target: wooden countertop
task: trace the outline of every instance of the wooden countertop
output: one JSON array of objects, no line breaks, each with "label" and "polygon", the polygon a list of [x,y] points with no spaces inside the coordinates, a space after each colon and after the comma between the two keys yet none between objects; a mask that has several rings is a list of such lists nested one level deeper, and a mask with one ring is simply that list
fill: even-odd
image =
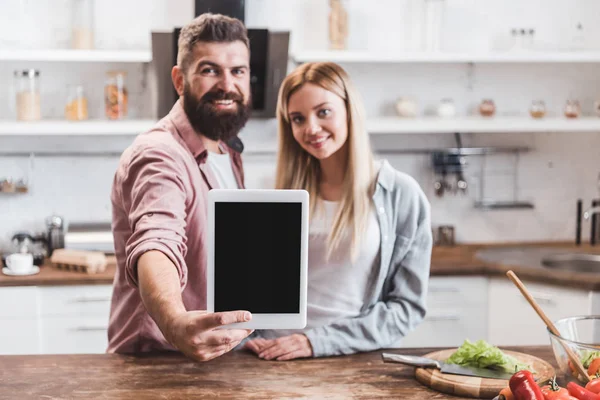
[{"label": "wooden countertop", "polygon": [[[517,248],[530,248],[539,247],[559,249],[571,252],[583,252],[600,254],[600,246],[592,246],[588,245],[576,246],[571,243],[559,242],[543,242],[537,243],[480,244],[461,244],[450,247],[435,246],[432,253],[431,276],[483,275],[487,276],[504,275],[510,268],[523,279],[528,281],[555,284],[590,290],[600,290],[600,274],[581,273],[544,268],[535,265],[519,266],[502,263],[487,262],[477,258],[476,253],[481,250]],[[84,273],[59,270],[48,265],[42,266],[39,275],[16,277],[0,274],[0,286],[69,285],[100,284],[112,284],[116,266],[113,258],[105,272],[98,274],[89,275]]]},{"label": "wooden countertop", "polygon": [[[127,356],[111,354],[89,355],[56,355],[0,356],[0,369],[2,373],[1,393],[19,399],[59,398],[80,399],[163,399],[206,398],[232,399],[307,398],[348,399],[388,399],[419,400],[426,399],[449,400],[462,398],[435,392],[419,384],[414,377],[414,368],[395,364],[384,364],[381,360],[381,351],[339,357],[299,360],[281,362],[261,360],[246,351],[236,351],[205,363],[196,363],[176,354],[165,355]],[[537,347],[510,347],[506,348],[537,356],[549,362],[557,368],[550,346]],[[402,354],[423,355],[435,349],[402,349]]]},{"label": "wooden countertop", "polygon": [[459,245],[448,247],[435,246],[432,253],[431,276],[456,276],[467,275],[504,276],[508,270],[513,270],[521,279],[526,281],[560,285],[589,290],[600,290],[600,273],[585,273],[541,267],[538,263],[533,261],[536,257],[530,257],[532,261],[526,265],[521,265],[508,261],[512,256],[498,257],[504,262],[486,262],[476,256],[477,252],[494,249],[503,250],[510,250],[515,249],[524,251],[539,248],[549,249],[558,253],[581,253],[600,254],[600,246],[591,246],[587,244],[577,246],[570,242],[541,242],[537,243],[518,243],[475,245]]}]

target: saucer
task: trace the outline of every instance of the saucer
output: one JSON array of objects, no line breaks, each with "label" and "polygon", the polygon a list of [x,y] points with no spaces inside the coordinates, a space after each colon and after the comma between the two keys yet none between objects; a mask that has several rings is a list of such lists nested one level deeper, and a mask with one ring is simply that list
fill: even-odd
[{"label": "saucer", "polygon": [[23,272],[15,272],[6,267],[2,268],[2,272],[6,275],[15,276],[23,276],[32,275],[36,274],[40,272],[40,268],[37,266],[33,266],[33,268],[27,271]]}]

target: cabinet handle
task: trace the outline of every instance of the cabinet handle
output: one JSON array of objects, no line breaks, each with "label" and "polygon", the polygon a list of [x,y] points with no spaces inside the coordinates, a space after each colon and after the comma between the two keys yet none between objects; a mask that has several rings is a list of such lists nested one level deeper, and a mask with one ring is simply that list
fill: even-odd
[{"label": "cabinet handle", "polygon": [[72,330],[81,332],[82,331],[107,331],[108,328],[105,326],[79,326],[72,329]]},{"label": "cabinet handle", "polygon": [[431,321],[455,321],[460,320],[460,316],[456,314],[450,314],[448,315],[438,315],[432,316],[428,318],[426,316],[426,320]]},{"label": "cabinet handle", "polygon": [[78,297],[73,300],[74,303],[83,303],[102,302],[110,302],[112,298],[108,297],[96,297],[80,296],[82,297]]},{"label": "cabinet handle", "polygon": [[458,293],[460,290],[458,288],[448,287],[430,287],[429,290],[430,292],[437,293]]}]

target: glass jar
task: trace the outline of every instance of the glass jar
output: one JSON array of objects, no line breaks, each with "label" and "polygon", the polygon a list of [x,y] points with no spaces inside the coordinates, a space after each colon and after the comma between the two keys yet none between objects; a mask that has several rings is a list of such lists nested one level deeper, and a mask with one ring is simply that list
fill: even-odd
[{"label": "glass jar", "polygon": [[82,85],[76,85],[68,87],[67,102],[65,108],[65,119],[73,121],[80,121],[88,119],[88,108],[87,99],[85,96],[84,89]]},{"label": "glass jar", "polygon": [[481,103],[480,104],[479,109],[480,115],[485,117],[489,117],[494,115],[496,111],[496,107],[494,101],[490,99],[483,99]]},{"label": "glass jar", "polygon": [[109,71],[107,74],[107,78],[105,88],[105,113],[107,118],[113,120],[122,119],[127,116],[128,106],[128,91],[125,84],[126,71]]},{"label": "glass jar", "polygon": [[531,117],[538,119],[544,117],[546,113],[546,109],[545,102],[541,100],[534,100],[532,102],[529,110]]},{"label": "glass jar", "polygon": [[27,69],[29,70],[17,71],[14,72],[16,99],[16,103],[17,119],[21,121],[36,121],[41,119],[40,90],[40,84],[39,80],[40,72],[34,69]]},{"label": "glass jar", "polygon": [[348,15],[346,2],[341,0],[330,0],[329,23],[329,45],[331,50],[342,50],[346,49],[348,36]]},{"label": "glass jar", "polygon": [[579,102],[576,100],[567,100],[566,105],[565,103],[564,113],[565,117],[570,118],[578,118],[580,114],[581,110]]},{"label": "glass jar", "polygon": [[439,117],[446,118],[451,118],[455,116],[456,114],[456,109],[453,100],[448,98],[446,98],[441,100],[438,106],[437,110],[437,114]]},{"label": "glass jar", "polygon": [[416,101],[411,98],[403,97],[398,99],[396,103],[396,110],[399,116],[407,118],[413,118],[417,116],[418,109]]},{"label": "glass jar", "polygon": [[71,41],[73,49],[94,49],[93,19],[93,0],[72,0],[72,18]]}]

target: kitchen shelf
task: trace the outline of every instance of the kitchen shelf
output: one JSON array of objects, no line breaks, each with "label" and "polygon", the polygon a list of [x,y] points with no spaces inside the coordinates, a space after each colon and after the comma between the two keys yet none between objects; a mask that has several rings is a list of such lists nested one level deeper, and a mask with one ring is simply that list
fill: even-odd
[{"label": "kitchen shelf", "polygon": [[152,56],[151,51],[147,50],[84,50],[62,49],[34,50],[0,49],[0,61],[27,61],[72,62],[110,62],[133,63],[146,63],[152,61]]},{"label": "kitchen shelf", "polygon": [[489,52],[485,53],[477,52],[466,53],[452,52],[405,52],[401,53],[387,52],[342,51],[302,51],[291,55],[292,60],[297,63],[328,61],[340,63],[600,63],[600,51],[568,51],[546,52],[539,51]]},{"label": "kitchen shelf", "polygon": [[513,132],[527,133],[542,132],[600,132],[600,117],[585,117],[574,119],[569,119],[562,117],[535,119],[527,116],[517,117],[508,117],[498,116],[489,118],[477,117],[439,118],[433,117],[408,119],[410,118],[388,117],[369,119],[367,123],[367,130],[372,134],[414,134],[447,133],[459,132],[464,133],[490,133]]},{"label": "kitchen shelf", "polygon": [[[413,119],[393,117],[372,118],[367,121],[367,130],[372,134],[424,134],[447,133],[490,133],[513,132],[529,133],[540,132],[600,132],[600,118],[590,117],[574,119],[558,118],[547,118],[538,120],[525,117],[496,117],[488,118],[476,117],[442,118],[417,118]],[[100,119],[94,120],[72,122],[63,120],[51,120],[31,122],[21,122],[9,120],[0,121],[0,135],[77,135],[81,136],[98,135],[136,135],[149,129],[157,122],[151,119],[111,121]]]},{"label": "kitchen shelf", "polygon": [[136,135],[148,130],[156,124],[155,120],[147,119],[149,120],[121,120],[117,121],[99,120],[75,121],[53,120],[30,122],[6,121],[0,121],[0,136],[25,135],[38,135],[43,136],[54,135],[58,136],[67,135],[87,136],[94,135]]}]

